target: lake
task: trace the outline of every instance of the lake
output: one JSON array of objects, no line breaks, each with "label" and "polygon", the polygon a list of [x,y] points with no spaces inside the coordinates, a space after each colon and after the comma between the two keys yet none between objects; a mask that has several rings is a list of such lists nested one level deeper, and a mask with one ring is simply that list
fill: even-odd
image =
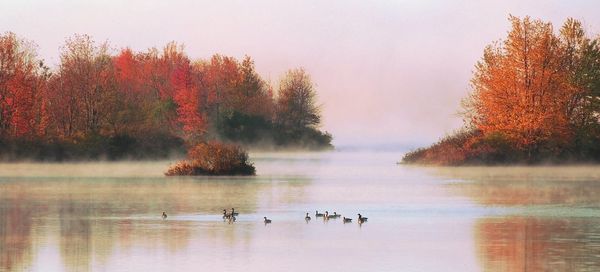
[{"label": "lake", "polygon": [[[251,157],[257,168],[257,177],[162,177],[170,162],[104,162],[63,164],[45,163],[0,163],[0,271],[600,271],[600,166],[539,167],[465,167],[449,168],[396,165],[402,154],[397,152],[348,152],[317,153],[252,153]],[[314,216],[316,210],[335,212],[354,219],[345,225],[341,219],[323,220]],[[221,210],[233,208],[240,214],[234,223],[224,222]],[[356,222],[358,212],[370,219],[362,225]],[[273,219],[271,224],[263,224],[263,216]],[[308,222],[303,219],[307,211],[313,219]],[[169,215],[165,221],[160,217],[163,210]]]}]

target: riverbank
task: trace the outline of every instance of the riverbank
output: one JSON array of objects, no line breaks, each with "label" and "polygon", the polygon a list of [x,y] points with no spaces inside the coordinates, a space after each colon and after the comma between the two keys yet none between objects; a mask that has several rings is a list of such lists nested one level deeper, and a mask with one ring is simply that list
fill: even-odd
[{"label": "riverbank", "polygon": [[409,164],[414,164],[448,166],[489,165],[561,165],[584,164],[600,164],[600,139],[596,137],[588,137],[582,142],[582,137],[576,138],[572,141],[567,143],[543,142],[527,145],[518,145],[503,134],[497,133],[486,136],[476,130],[464,130],[443,138],[429,147],[416,149],[405,154],[400,163]]},{"label": "riverbank", "polygon": [[[40,139],[0,139],[0,161],[5,162],[27,161],[50,162],[108,161],[130,161],[180,159],[186,156],[186,145],[184,139],[177,137],[158,133],[156,134],[148,134],[143,137],[133,137],[126,135],[110,136],[94,135],[67,140],[56,140],[48,141]],[[276,141],[271,138],[265,138],[261,141],[251,142],[226,142],[240,145],[244,149],[254,152],[325,151],[333,150],[332,138],[330,134],[311,129],[311,132],[301,137],[282,139]]]}]

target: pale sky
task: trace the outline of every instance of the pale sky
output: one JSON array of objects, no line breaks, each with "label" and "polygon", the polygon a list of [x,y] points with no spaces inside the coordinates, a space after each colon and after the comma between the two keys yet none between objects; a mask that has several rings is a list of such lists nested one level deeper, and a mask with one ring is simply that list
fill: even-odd
[{"label": "pale sky", "polygon": [[207,58],[216,53],[242,58],[246,54],[254,58],[259,73],[274,84],[288,68],[303,67],[311,74],[323,106],[323,128],[333,134],[335,145],[369,144],[396,144],[412,146],[430,143],[462,126],[461,118],[457,114],[461,98],[467,95],[474,65],[481,56],[485,45],[505,37],[509,28],[508,15],[530,16],[552,22],[557,29],[567,17],[579,18],[590,33],[600,33],[600,1],[347,1],[223,1],[143,0],[121,1],[112,0],[76,1],[47,0],[43,1],[19,0],[0,0],[0,32],[11,31],[38,44],[40,56],[51,65],[57,65],[59,49],[66,38],[76,33],[91,35],[97,41],[108,40],[115,49],[128,46],[136,50],[144,50],[150,47],[160,47],[173,40],[184,44],[190,58]]}]

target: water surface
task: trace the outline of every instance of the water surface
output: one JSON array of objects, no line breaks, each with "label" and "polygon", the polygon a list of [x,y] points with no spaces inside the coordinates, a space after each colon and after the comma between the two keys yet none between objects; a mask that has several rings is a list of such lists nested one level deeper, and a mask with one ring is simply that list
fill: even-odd
[{"label": "water surface", "polygon": [[[256,177],[162,177],[169,162],[89,163],[63,164],[11,163],[0,164],[0,271],[347,271],[600,271],[600,168],[591,166],[567,167],[481,167],[439,168],[395,165],[401,154],[392,152],[330,152],[326,153],[269,153],[251,154],[259,173]],[[344,224],[340,219],[325,221],[313,217],[315,210],[335,212],[353,218],[354,223]],[[236,222],[231,224],[221,219],[221,209],[232,207],[241,213]],[[355,222],[358,212],[370,218],[367,223],[360,225]],[[262,223],[263,215],[271,218],[274,223],[267,225]],[[303,220],[306,211],[314,218],[308,223]],[[169,215],[165,221],[160,218],[162,210]]]}]

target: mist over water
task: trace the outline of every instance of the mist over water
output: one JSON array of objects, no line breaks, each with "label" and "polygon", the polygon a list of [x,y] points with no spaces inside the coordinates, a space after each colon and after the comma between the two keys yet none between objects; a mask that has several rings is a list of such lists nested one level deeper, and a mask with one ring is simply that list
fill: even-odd
[{"label": "mist over water", "polygon": [[[256,177],[165,177],[161,175],[170,162],[117,162],[64,164],[46,163],[0,163],[0,271],[183,271],[196,270],[219,271],[301,271],[312,270],[351,271],[589,271],[600,270],[600,262],[596,257],[600,252],[600,168],[592,166],[558,167],[471,167],[445,168],[396,165],[402,154],[398,152],[335,151],[318,153],[250,153],[258,171]],[[334,212],[353,218],[353,223],[343,224],[341,219],[325,221],[314,217],[315,210]],[[222,222],[222,210],[233,207],[240,213],[235,223]],[[356,223],[357,212],[369,217],[369,221],[361,226]],[[273,224],[263,225],[263,215],[273,220]],[[306,211],[313,217],[309,224],[303,219]],[[161,211],[167,211],[168,219],[161,220]]]}]

